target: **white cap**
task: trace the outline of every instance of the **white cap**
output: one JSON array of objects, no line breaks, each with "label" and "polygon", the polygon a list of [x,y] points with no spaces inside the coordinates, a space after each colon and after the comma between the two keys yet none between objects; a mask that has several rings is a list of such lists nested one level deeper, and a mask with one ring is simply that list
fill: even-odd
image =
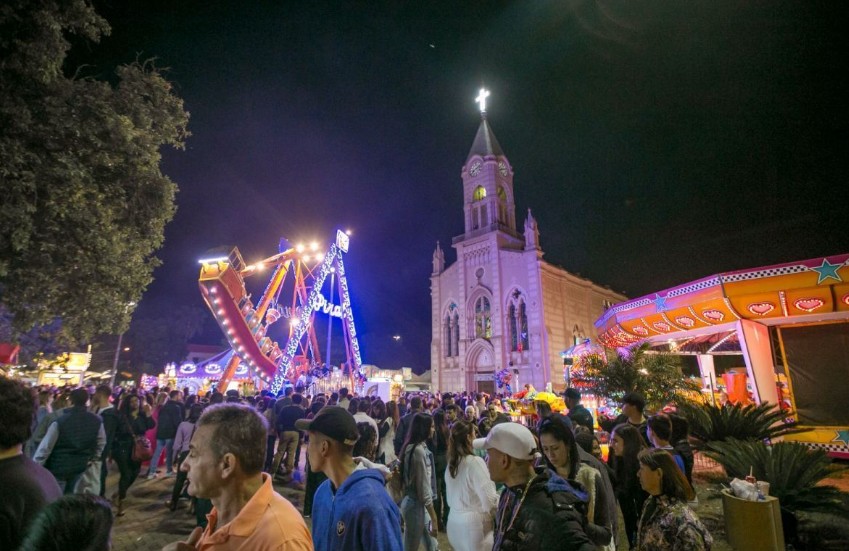
[{"label": "white cap", "polygon": [[537,457],[536,442],[532,433],[527,427],[515,422],[499,423],[491,429],[486,438],[475,439],[472,446],[476,449],[495,449],[514,458],[522,460],[532,460]]}]

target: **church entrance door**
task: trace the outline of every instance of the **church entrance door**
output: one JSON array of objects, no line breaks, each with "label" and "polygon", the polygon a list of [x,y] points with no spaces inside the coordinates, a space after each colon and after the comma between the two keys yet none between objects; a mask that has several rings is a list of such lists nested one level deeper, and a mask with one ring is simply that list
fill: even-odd
[{"label": "church entrance door", "polygon": [[495,381],[477,381],[477,392],[486,393],[492,396],[495,394]]}]

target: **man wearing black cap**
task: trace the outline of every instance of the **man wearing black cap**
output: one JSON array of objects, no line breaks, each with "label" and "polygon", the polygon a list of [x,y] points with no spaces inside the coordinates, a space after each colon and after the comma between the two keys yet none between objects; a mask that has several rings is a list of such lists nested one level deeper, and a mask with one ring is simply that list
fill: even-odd
[{"label": "man wearing black cap", "polygon": [[359,437],[356,422],[351,414],[344,408],[337,406],[326,406],[312,420],[302,419],[294,423],[297,429],[309,433],[308,458],[312,470],[324,472],[328,478],[316,491],[312,509],[312,535],[315,551],[324,551],[340,549],[351,550],[402,551],[403,547],[400,528],[400,511],[384,488],[384,477],[379,471],[365,468],[355,463],[352,456],[353,447]]},{"label": "man wearing black cap", "polygon": [[579,390],[574,388],[567,388],[563,394],[565,403],[568,408],[568,416],[571,420],[573,424],[583,426],[589,429],[591,435],[594,430],[594,421],[591,412],[581,404],[581,394]]}]

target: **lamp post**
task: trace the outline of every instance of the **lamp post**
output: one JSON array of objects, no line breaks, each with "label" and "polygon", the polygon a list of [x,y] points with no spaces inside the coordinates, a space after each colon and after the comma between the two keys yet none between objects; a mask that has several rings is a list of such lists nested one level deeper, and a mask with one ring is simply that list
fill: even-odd
[{"label": "lamp post", "polygon": [[331,279],[330,284],[330,297],[329,302],[331,307],[328,312],[328,326],[327,341],[326,364],[328,367],[329,373],[332,373],[332,365],[330,360],[331,356],[331,344],[332,322],[333,317],[332,313],[334,296],[335,272],[335,267],[331,267],[330,272]]},{"label": "lamp post", "polygon": [[[120,352],[121,352],[123,335],[127,331],[125,331],[119,334],[115,353],[113,361],[112,372],[111,370],[110,387],[114,388]],[[125,310],[128,314],[136,305],[136,302],[132,301],[125,304]]]},{"label": "lamp post", "polygon": [[110,386],[114,388],[117,371],[118,361],[122,346],[122,341],[124,333],[119,334],[111,371]]}]

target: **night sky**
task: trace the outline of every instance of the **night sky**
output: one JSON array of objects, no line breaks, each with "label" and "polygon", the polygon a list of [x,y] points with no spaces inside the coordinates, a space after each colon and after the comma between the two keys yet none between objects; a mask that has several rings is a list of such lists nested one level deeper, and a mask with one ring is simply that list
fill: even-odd
[{"label": "night sky", "polygon": [[[139,308],[139,316],[156,305],[203,305],[197,288],[198,260],[207,249],[224,244],[238,245],[248,262],[275,254],[279,238],[330,241],[338,227],[354,230],[347,266],[364,362],[392,368],[429,366],[431,256],[437,240],[445,244],[463,231],[461,169],[481,119],[474,99],[480,86],[491,90],[487,117],[513,167],[519,229],[529,206],[538,220],[545,259],[633,298],[718,272],[849,252],[847,163],[849,159],[849,6],[844,2],[595,2],[573,1],[462,2],[168,1],[111,0],[94,4],[113,27],[112,36],[93,46],[85,60],[97,67],[156,56],[191,113],[191,137],[184,152],[165,151],[163,170],[179,185],[178,212],[167,231],[159,269]],[[216,343],[221,334],[212,323],[203,338]],[[255,297],[267,281],[256,280]]]}]

